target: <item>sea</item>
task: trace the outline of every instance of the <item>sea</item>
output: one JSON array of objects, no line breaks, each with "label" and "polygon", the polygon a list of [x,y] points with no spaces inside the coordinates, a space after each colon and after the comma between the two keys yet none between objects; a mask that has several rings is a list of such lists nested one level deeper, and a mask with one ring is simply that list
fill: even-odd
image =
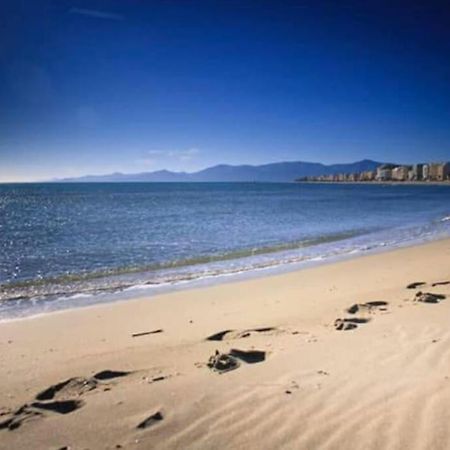
[{"label": "sea", "polygon": [[75,307],[139,297],[148,297],[163,292],[282,272],[438,239],[450,236],[450,185],[397,185],[266,183],[45,183],[41,184],[0,184],[0,321]]}]

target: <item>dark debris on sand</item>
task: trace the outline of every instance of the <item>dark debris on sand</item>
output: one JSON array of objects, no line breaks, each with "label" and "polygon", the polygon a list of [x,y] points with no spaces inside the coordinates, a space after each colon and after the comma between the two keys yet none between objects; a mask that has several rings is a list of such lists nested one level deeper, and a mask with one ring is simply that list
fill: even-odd
[{"label": "dark debris on sand", "polygon": [[209,358],[207,365],[211,370],[221,373],[227,372],[238,368],[240,365],[239,361],[235,357],[228,355],[230,354],[220,353],[217,349],[215,354]]},{"label": "dark debris on sand", "polygon": [[163,329],[157,329],[149,331],[141,332],[132,333],[131,337],[140,337],[153,334],[158,334],[163,332]]}]

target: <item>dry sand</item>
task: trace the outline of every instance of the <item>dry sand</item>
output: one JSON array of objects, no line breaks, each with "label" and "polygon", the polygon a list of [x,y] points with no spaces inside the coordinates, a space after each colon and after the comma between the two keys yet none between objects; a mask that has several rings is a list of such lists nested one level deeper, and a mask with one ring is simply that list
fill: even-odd
[{"label": "dry sand", "polygon": [[[0,324],[0,448],[11,449],[104,449],[109,448],[160,449],[450,449],[450,284],[431,285],[450,280],[450,239],[424,245],[280,275],[168,294],[152,298],[78,309]],[[232,349],[266,351],[263,362],[246,362],[238,358],[239,368],[219,375],[205,365],[216,350],[227,354]],[[414,300],[418,290],[447,296],[433,304]],[[345,310],[351,306],[369,302],[388,302],[360,307],[353,315]],[[407,284],[418,281],[427,283],[417,289],[406,289]],[[226,329],[232,331],[210,341],[205,338]],[[135,337],[131,334],[160,329],[164,331]],[[46,391],[49,387],[75,377],[71,382]],[[131,373],[107,373],[95,374],[107,370]],[[335,319],[359,319],[336,323]],[[247,331],[257,328],[271,328],[264,331]]]}]

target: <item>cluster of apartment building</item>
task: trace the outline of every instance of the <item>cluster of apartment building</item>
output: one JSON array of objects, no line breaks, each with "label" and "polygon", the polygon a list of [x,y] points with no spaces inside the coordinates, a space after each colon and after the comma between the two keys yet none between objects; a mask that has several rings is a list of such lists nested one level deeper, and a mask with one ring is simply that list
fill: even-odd
[{"label": "cluster of apartment building", "polygon": [[377,170],[375,179],[381,181],[442,181],[450,179],[450,162],[445,162],[443,163],[434,163],[416,164],[412,166],[385,164],[379,167]]},{"label": "cluster of apartment building", "polygon": [[356,182],[385,181],[443,181],[450,180],[450,162],[444,162],[442,163],[428,163],[408,165],[384,164],[378,167],[376,171],[367,171],[359,173],[347,173],[307,177],[298,181],[313,181],[336,182]]}]

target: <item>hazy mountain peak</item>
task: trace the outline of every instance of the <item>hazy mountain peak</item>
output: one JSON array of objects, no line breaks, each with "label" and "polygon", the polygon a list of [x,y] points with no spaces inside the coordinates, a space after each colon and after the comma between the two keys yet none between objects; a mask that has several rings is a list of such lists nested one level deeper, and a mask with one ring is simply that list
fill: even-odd
[{"label": "hazy mountain peak", "polygon": [[108,175],[92,175],[76,178],[56,180],[62,182],[292,182],[297,178],[308,176],[315,176],[339,173],[349,173],[374,170],[383,163],[367,159],[351,163],[325,165],[317,162],[285,161],[260,165],[237,165],[219,164],[193,173],[179,172],[174,172],[164,169],[151,172],[144,172],[136,174],[125,174],[118,172]]}]

